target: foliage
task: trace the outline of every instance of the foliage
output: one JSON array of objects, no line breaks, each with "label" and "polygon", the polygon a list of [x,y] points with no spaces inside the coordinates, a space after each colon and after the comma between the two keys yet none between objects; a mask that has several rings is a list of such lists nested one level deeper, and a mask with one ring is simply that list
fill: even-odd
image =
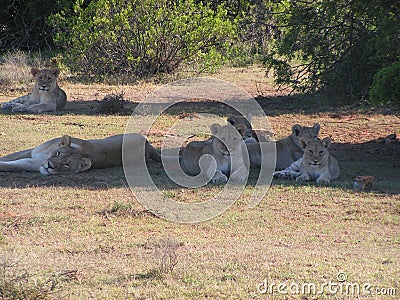
[{"label": "foliage", "polygon": [[238,30],[237,31],[237,37],[231,48],[230,63],[235,66],[243,66],[262,61],[261,60],[262,56],[266,54],[269,50],[269,45],[274,36],[275,30],[275,24],[271,21],[272,15],[273,1],[269,0],[207,0],[202,3],[209,3],[214,10],[221,5],[227,10],[229,18],[236,22]]},{"label": "foliage", "polygon": [[47,18],[52,14],[60,11],[65,12],[70,11],[70,1],[62,0],[53,1],[39,0],[22,0],[18,1],[12,0],[0,0],[0,53],[17,49],[27,51],[35,51],[47,49],[48,50],[53,50],[54,46],[52,38],[53,34],[53,28],[47,24]]},{"label": "foliage", "polygon": [[374,104],[391,102],[400,106],[400,60],[388,66],[383,68],[374,76],[374,80],[370,90],[370,99]]},{"label": "foliage", "polygon": [[52,24],[59,29],[55,39],[66,51],[68,61],[72,70],[89,78],[102,79],[119,74],[139,76],[146,76],[161,73],[171,73],[179,67],[189,64],[201,65],[201,69],[212,69],[224,60],[224,56],[229,47],[229,43],[235,32],[235,25],[228,19],[226,10],[219,7],[215,12],[206,5],[192,1],[148,0],[127,1],[105,0],[92,1],[86,8],[81,7],[82,1],[77,1],[74,7],[75,14],[71,17],[65,17],[60,14],[55,14],[51,19]]},{"label": "foliage", "polygon": [[276,76],[276,82],[281,85],[289,85],[295,90],[301,92],[313,92],[321,90],[332,96],[343,99],[359,99],[366,96],[375,73],[381,68],[395,61],[400,55],[399,39],[400,27],[400,8],[399,1],[358,0],[348,1],[321,0],[317,1],[294,1],[284,0],[276,4],[274,8],[274,21],[278,27],[280,37],[274,41],[273,49],[266,59],[267,68],[273,68]]}]

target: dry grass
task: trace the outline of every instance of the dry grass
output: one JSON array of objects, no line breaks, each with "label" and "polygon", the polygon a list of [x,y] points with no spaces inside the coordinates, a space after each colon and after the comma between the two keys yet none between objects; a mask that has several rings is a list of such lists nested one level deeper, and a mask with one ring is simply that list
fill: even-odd
[{"label": "dry grass", "polygon": [[[67,271],[73,272],[73,278],[57,281],[57,288],[48,296],[57,299],[333,299],[352,299],[357,297],[343,294],[331,295],[327,292],[321,295],[265,295],[258,292],[256,287],[265,280],[276,283],[312,283],[319,285],[329,281],[337,282],[337,272],[346,272],[349,282],[362,284],[367,282],[375,287],[394,288],[400,293],[400,185],[399,146],[370,142],[392,133],[400,134],[400,121],[397,116],[357,110],[326,109],[321,113],[313,104],[309,106],[296,99],[279,98],[259,68],[223,70],[218,77],[234,82],[255,96],[261,94],[275,98],[260,100],[278,139],[287,135],[293,123],[310,124],[321,122],[322,136],[331,136],[335,143],[332,150],[337,156],[343,171],[341,178],[329,187],[319,187],[312,184],[300,185],[292,181],[276,180],[261,203],[252,210],[246,205],[254,187],[248,184],[241,197],[229,210],[211,221],[189,225],[168,222],[149,213],[138,203],[128,187],[121,168],[94,170],[75,176],[43,177],[38,174],[0,174],[0,234],[1,256],[13,253],[19,257],[18,270],[28,270],[39,281]],[[83,85],[63,83],[70,100],[64,112],[42,115],[0,114],[0,155],[35,146],[48,139],[68,133],[83,138],[97,138],[124,132],[129,116],[99,116],[96,111],[98,102],[107,95],[121,93],[133,105],[157,86],[148,83],[132,86]],[[168,195],[187,202],[202,199],[218,192],[220,187],[209,186],[191,190],[172,188],[157,163],[151,163],[150,168]],[[375,175],[375,182],[372,191],[362,193],[354,192],[350,185],[356,175]],[[149,139],[159,147],[164,130],[181,116],[173,114],[164,116],[160,123],[160,131],[150,133]],[[377,299],[393,299],[396,297],[376,296]],[[363,294],[359,299],[372,299]]]},{"label": "dry grass", "polygon": [[49,63],[48,59],[44,58],[40,54],[32,57],[25,52],[18,50],[13,52],[9,52],[3,55],[0,59],[0,96],[1,94],[13,96],[17,93],[25,93],[29,92],[32,88],[33,78],[30,71],[32,67],[42,68],[48,65]]}]

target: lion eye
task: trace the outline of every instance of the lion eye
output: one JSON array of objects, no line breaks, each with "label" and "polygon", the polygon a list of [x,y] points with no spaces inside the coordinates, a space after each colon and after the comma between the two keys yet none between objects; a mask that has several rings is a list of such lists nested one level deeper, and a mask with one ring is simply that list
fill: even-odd
[{"label": "lion eye", "polygon": [[69,164],[63,164],[63,167],[68,168],[70,168]]},{"label": "lion eye", "polygon": [[320,152],[319,150],[319,154],[323,154],[324,152],[322,149]]},{"label": "lion eye", "polygon": [[61,154],[60,150],[59,152],[58,150],[56,153],[56,156],[60,156]]},{"label": "lion eye", "polygon": [[309,150],[309,153],[312,154],[313,154],[313,150]]}]

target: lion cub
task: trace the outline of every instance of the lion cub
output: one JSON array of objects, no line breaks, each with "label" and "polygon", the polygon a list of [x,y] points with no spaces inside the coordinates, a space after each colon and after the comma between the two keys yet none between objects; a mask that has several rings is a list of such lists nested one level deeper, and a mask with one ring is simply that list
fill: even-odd
[{"label": "lion cub", "polygon": [[329,184],[333,180],[338,178],[340,174],[340,168],[337,159],[329,154],[329,148],[331,143],[331,139],[327,137],[322,140],[316,139],[300,138],[299,142],[304,152],[303,157],[293,163],[287,168],[281,171],[274,172],[274,177],[296,178],[296,181],[305,181],[316,180],[316,184]]},{"label": "lion cub", "polygon": [[54,112],[64,107],[67,101],[66,93],[58,86],[57,79],[60,73],[59,68],[45,69],[40,70],[36,68],[32,68],[31,73],[35,80],[34,86],[32,91],[30,94],[23,96],[2,104],[2,108],[5,109],[11,108],[13,112],[30,112],[35,113],[50,112]]}]

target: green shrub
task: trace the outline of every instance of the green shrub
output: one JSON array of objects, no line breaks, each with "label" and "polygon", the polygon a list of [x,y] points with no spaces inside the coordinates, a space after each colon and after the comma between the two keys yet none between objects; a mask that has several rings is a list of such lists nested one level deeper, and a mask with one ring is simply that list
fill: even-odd
[{"label": "green shrub", "polygon": [[376,104],[382,104],[390,102],[390,103],[395,105],[400,106],[400,61],[398,61],[386,67],[385,67],[378,71],[374,77],[374,80],[370,90],[370,101]]},{"label": "green shrub", "polygon": [[104,97],[99,103],[98,108],[98,112],[101,114],[117,114],[124,115],[128,113],[128,110],[124,107],[127,102],[124,98],[124,94],[109,94]]},{"label": "green shrub", "polygon": [[398,2],[386,0],[382,1],[372,0],[337,1],[331,0],[309,1],[294,1],[284,0],[274,2],[272,22],[277,24],[276,38],[271,45],[271,50],[265,58],[266,67],[273,70],[278,84],[291,87],[296,92],[308,93],[323,92],[334,102],[357,102],[367,97],[374,75],[380,69],[398,60],[400,53],[400,20],[398,16]]},{"label": "green shrub", "polygon": [[98,0],[91,2],[86,8],[82,8],[77,0],[74,16],[66,18],[59,14],[52,16],[51,23],[59,30],[55,37],[57,43],[65,49],[67,62],[72,71],[87,78],[96,80],[115,79],[116,75],[132,75],[136,77],[149,76],[160,73],[171,73],[183,66],[192,65],[198,66],[198,70],[211,70],[225,60],[225,54],[228,50],[235,31],[235,25],[229,19],[225,10],[220,7],[215,11],[207,6],[192,0],[186,1],[154,0],[121,1],[111,0]]},{"label": "green shrub", "polygon": [[0,54],[4,53],[8,51],[20,50],[29,51],[44,51],[54,50],[53,38],[53,31],[47,22],[48,16],[59,11],[68,12],[71,7],[70,1],[64,0],[51,1],[45,0],[20,0],[16,1],[4,0],[0,0]]}]

